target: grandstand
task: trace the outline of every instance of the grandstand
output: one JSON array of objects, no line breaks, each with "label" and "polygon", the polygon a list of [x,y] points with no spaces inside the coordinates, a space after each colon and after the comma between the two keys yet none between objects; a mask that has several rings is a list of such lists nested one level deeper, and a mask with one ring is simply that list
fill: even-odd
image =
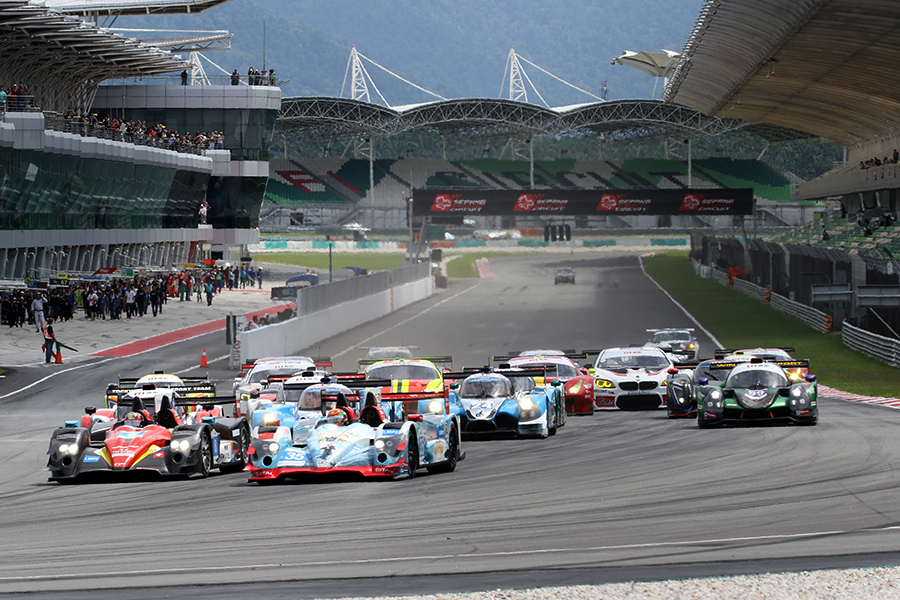
[{"label": "grandstand", "polygon": [[[111,23],[124,14],[181,13],[201,12],[228,0],[5,0],[0,3],[0,83],[5,89],[15,83],[18,91],[0,104],[0,235],[0,280],[49,277],[64,273],[91,274],[100,268],[165,267],[209,257],[212,251],[240,253],[240,246],[258,240],[258,217],[268,176],[268,145],[281,99],[278,87],[218,85],[199,85],[199,78],[191,78],[191,85],[167,85],[153,77],[193,69],[195,65],[172,53],[172,48],[193,47],[193,41],[231,39],[227,31],[194,38],[139,40],[119,35],[99,25],[101,18]],[[198,224],[198,210],[203,202],[209,203],[208,224]]]},{"label": "grandstand", "polygon": [[[371,185],[369,160],[328,157],[311,159],[271,160],[271,175],[266,194],[267,202],[327,215],[337,221],[356,219],[362,210],[377,210],[382,227],[403,228],[406,221],[406,203],[413,189],[477,189],[522,190],[535,188],[561,190],[754,188],[758,204],[774,205],[789,200],[790,181],[759,161],[712,158],[695,160],[692,164],[693,177],[689,187],[686,162],[680,160],[638,159],[600,161],[567,159],[536,161],[532,164],[527,161],[485,158],[455,161],[422,158],[380,159],[372,162]],[[682,221],[678,226],[703,226],[692,217],[676,217]],[[599,217],[582,225],[604,227],[609,222]],[[523,226],[540,225],[532,220],[516,224]]]}]

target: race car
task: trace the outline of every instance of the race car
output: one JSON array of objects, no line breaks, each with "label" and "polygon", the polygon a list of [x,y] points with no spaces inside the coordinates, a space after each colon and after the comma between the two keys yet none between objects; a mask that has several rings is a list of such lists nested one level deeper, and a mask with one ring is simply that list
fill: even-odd
[{"label": "race car", "polygon": [[[532,350],[522,352],[517,356],[498,356],[492,357],[492,363],[511,367],[528,369],[535,368],[548,368],[548,381],[558,379],[564,382],[565,408],[566,413],[570,415],[592,415],[594,411],[594,380],[587,368],[580,367],[576,360],[583,360],[587,358],[586,353],[565,352],[557,350]],[[535,382],[539,384],[545,383],[543,378],[538,377]]]},{"label": "race car", "polygon": [[666,379],[668,375],[668,370],[674,366],[669,356],[659,348],[645,347],[630,347],[628,348],[610,348],[601,351],[596,359],[593,370],[595,408],[603,410],[615,409],[630,410],[665,408],[667,396]]},{"label": "race car", "polygon": [[386,360],[397,359],[401,359],[410,360],[415,359],[428,361],[436,365],[443,364],[449,366],[452,362],[452,357],[448,356],[434,356],[432,357],[414,356],[412,350],[418,346],[381,346],[377,347],[367,347],[367,356],[358,360],[359,371],[364,372],[369,366]]},{"label": "race car", "polygon": [[545,385],[536,385],[535,379],[548,380],[547,369],[529,369],[517,368],[495,369],[488,367],[481,371],[467,375],[461,383],[451,383],[449,393],[450,409],[459,419],[462,434],[511,433],[520,436],[534,436],[544,438],[555,433],[566,421],[565,402],[561,390],[562,382],[557,380]]},{"label": "race car", "polygon": [[[730,349],[715,349],[713,358],[718,359],[731,360],[739,356],[743,356],[758,357],[764,360],[771,361],[789,361],[796,360],[789,354],[795,352],[795,348],[791,347],[774,348]],[[809,373],[808,364],[805,367],[799,366],[785,368],[788,377],[792,382],[797,381],[803,381]]]},{"label": "race car", "polygon": [[[355,382],[366,381],[372,386],[381,386],[381,403],[393,402],[407,404],[401,409],[410,414],[422,414],[435,411],[431,405],[436,401],[442,405],[446,404],[443,374],[432,361],[425,359],[389,359],[376,362],[366,367],[363,373],[336,373],[335,377],[339,383],[350,385]],[[443,357],[449,362],[451,357]]]},{"label": "race car", "polygon": [[356,384],[356,390],[325,377],[314,381],[290,381],[280,386],[275,395],[266,394],[250,417],[251,431],[254,436],[260,426],[267,427],[279,425],[291,428],[299,421],[308,420],[315,420],[321,417],[321,408],[326,397],[334,398],[336,403],[339,394],[343,394],[346,404],[358,413],[360,408],[359,394],[362,387],[364,396],[366,391],[380,398],[380,388],[366,388],[364,384]]},{"label": "race car", "polygon": [[816,375],[807,374],[803,381],[791,382],[785,368],[809,367],[807,361],[767,361],[755,356],[749,362],[735,363],[722,362],[724,368],[732,365],[724,382],[712,383],[705,378],[701,378],[697,390],[697,415],[699,428],[707,428],[727,423],[743,424],[768,421],[783,421],[806,425],[816,425],[818,420]]},{"label": "race car", "polygon": [[668,392],[666,404],[668,418],[691,417],[697,418],[697,390],[701,384],[699,380],[704,379],[708,382],[723,382],[733,366],[741,362],[747,362],[751,361],[751,356],[738,356],[728,361],[716,361],[708,360],[702,361],[695,367],[680,366],[668,369],[667,388]]},{"label": "race car", "polygon": [[672,355],[672,359],[676,364],[693,363],[699,361],[699,343],[693,332],[693,328],[667,328],[663,329],[646,329],[652,336],[644,346],[651,347],[656,347]]},{"label": "race car", "polygon": [[[137,397],[130,403],[120,402],[116,409],[116,420],[102,430],[103,440],[93,439],[92,430],[97,425],[105,425],[106,421],[93,421],[94,407],[86,407],[86,415],[80,421],[67,421],[64,427],[56,429],[51,436],[47,469],[52,481],[65,482],[80,481],[91,476],[141,473],[206,477],[213,468],[224,472],[239,471],[246,465],[250,440],[249,426],[245,418],[227,418],[210,415],[212,404],[187,413],[184,408],[192,404],[194,400],[170,401],[166,396],[157,411]],[[234,401],[229,397],[215,397],[206,399],[221,404]]]},{"label": "race car", "polygon": [[235,398],[238,402],[237,407],[239,415],[250,415],[253,409],[248,402],[252,392],[263,388],[275,381],[283,381],[307,371],[315,371],[319,369],[326,369],[332,366],[330,359],[324,357],[316,359],[304,356],[289,356],[285,357],[275,357],[260,359],[252,363],[242,364],[242,370],[235,379],[233,386]]},{"label": "race car", "polygon": [[[319,418],[297,420],[292,428],[281,424],[273,426],[259,426],[252,441],[249,481],[264,484],[286,479],[339,474],[355,474],[368,478],[373,477],[397,479],[414,477],[420,466],[433,473],[454,471],[459,460],[465,459],[465,453],[460,450],[460,430],[457,416],[445,412],[443,402],[428,403],[436,412],[394,414],[390,419],[380,404],[377,394],[360,391],[359,395],[365,398],[359,419],[344,393],[333,394],[322,391],[320,395],[321,402]],[[376,381],[375,391],[380,391],[382,381]],[[400,402],[404,409],[414,404]]]},{"label": "race car", "polygon": [[158,411],[162,398],[167,398],[172,401],[176,399],[199,398],[211,397],[216,395],[216,387],[214,383],[210,382],[208,376],[198,377],[182,377],[157,371],[152,374],[136,378],[124,378],[120,377],[117,384],[109,383],[106,390],[105,397],[107,408],[113,408],[122,400],[129,401],[139,398],[146,404],[152,402]]}]

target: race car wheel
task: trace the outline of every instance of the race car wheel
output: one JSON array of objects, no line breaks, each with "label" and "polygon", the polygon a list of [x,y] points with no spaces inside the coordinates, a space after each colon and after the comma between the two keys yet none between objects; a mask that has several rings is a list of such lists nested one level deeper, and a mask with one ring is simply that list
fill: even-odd
[{"label": "race car wheel", "polygon": [[449,432],[448,443],[449,443],[448,454],[448,459],[446,462],[433,466],[427,468],[429,473],[438,473],[451,472],[455,471],[459,458],[459,438],[456,426],[452,425]]},{"label": "race car wheel", "polygon": [[212,467],[212,460],[213,462],[211,442],[208,435],[204,434],[201,436],[200,449],[199,447],[200,457],[196,469],[195,474],[203,478],[207,477]]},{"label": "race car wheel", "polygon": [[707,421],[703,418],[702,417],[698,417],[697,424],[698,422],[698,427],[702,429],[708,429],[713,428],[715,424]]},{"label": "race car wheel", "polygon": [[408,476],[410,479],[414,477],[418,466],[418,444],[416,435],[414,431],[411,431],[407,441],[407,458]]},{"label": "race car wheel", "polygon": [[558,413],[554,412],[551,418],[548,410],[548,421],[552,420],[552,424],[548,422],[548,435],[552,436],[556,435],[559,424],[559,418]]},{"label": "race car wheel", "polygon": [[247,465],[248,459],[248,453],[250,442],[250,437],[249,430],[245,427],[241,427],[239,437],[235,441],[238,446],[234,462],[230,464],[221,467],[221,471],[226,472],[234,472],[241,471]]}]

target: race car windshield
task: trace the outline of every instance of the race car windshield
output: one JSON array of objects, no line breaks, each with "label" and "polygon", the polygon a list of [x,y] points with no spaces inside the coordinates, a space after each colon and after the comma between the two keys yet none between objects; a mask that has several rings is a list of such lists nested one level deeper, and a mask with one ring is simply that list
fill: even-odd
[{"label": "race car windshield", "polygon": [[552,364],[549,363],[545,364],[528,364],[526,368],[544,368],[545,366],[548,370],[547,376],[554,377],[554,372],[560,378],[568,378],[575,377],[579,374],[577,370],[574,366],[565,364]]},{"label": "race car windshield", "polygon": [[386,365],[374,367],[368,370],[365,377],[366,380],[382,379],[405,380],[431,380],[440,379],[440,374],[437,369],[426,365],[414,364],[400,364],[396,365]]},{"label": "race car windshield", "polygon": [[351,394],[350,390],[346,390],[333,388],[311,388],[302,391],[298,403],[298,409],[303,410],[318,410],[321,408],[323,392],[326,400],[336,401],[337,393],[342,391],[347,397]]},{"label": "race car windshield", "polygon": [[508,380],[492,379],[490,380],[470,380],[464,381],[460,389],[460,396],[463,398],[495,398],[508,397],[513,395],[511,382]]},{"label": "race car windshield", "polygon": [[662,369],[668,366],[668,362],[663,355],[649,354],[624,354],[604,357],[600,360],[598,366],[603,369],[617,370],[626,369]]},{"label": "race car windshield", "polygon": [[294,367],[289,368],[268,370],[266,369],[255,371],[250,374],[249,383],[258,383],[265,379],[268,379],[272,377],[288,377],[297,372],[300,368]]},{"label": "race car windshield", "polygon": [[525,392],[533,390],[535,387],[535,383],[532,377],[523,376],[521,377],[509,376],[512,386],[513,391],[516,392],[524,391]]},{"label": "race car windshield", "polygon": [[759,369],[745,371],[731,375],[726,382],[726,387],[734,389],[762,389],[789,386],[788,381],[786,376],[782,373]]},{"label": "race car windshield", "polygon": [[655,343],[678,341],[690,341],[692,336],[687,332],[657,332],[651,340]]}]

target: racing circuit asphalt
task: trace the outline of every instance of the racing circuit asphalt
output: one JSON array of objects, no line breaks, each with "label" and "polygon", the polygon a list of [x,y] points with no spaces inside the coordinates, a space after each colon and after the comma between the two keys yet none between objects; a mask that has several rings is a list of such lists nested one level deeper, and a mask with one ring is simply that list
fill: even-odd
[{"label": "racing circuit asphalt", "polygon": [[[52,428],[102,400],[102,389],[118,375],[137,376],[156,369],[194,374],[200,347],[210,348],[210,357],[225,355],[224,334],[216,333],[130,358],[97,359],[0,401],[0,450],[4,457],[0,480],[0,593],[56,598],[342,597],[484,590],[900,563],[900,507],[896,492],[900,411],[831,399],[821,400],[819,427],[756,427],[700,431],[692,421],[669,421],[663,412],[607,412],[570,419],[557,436],[544,440],[495,439],[463,442],[467,457],[452,474],[422,475],[410,481],[367,482],[345,481],[260,487],[246,483],[246,474],[217,475],[205,480],[138,481],[64,486],[46,482],[45,454]],[[693,324],[642,272],[636,255],[598,254],[499,257],[491,259],[493,280],[456,283],[435,296],[303,352],[333,356],[338,370],[354,369],[360,346],[416,344],[421,355],[452,354],[455,367],[484,364],[490,354],[529,348],[594,348],[643,342],[646,328]],[[25,367],[0,383],[0,397],[39,376]],[[578,280],[576,286],[553,286],[555,267],[573,266]],[[226,361],[214,361],[209,374],[231,389]],[[714,344],[698,331],[705,354]]]}]

